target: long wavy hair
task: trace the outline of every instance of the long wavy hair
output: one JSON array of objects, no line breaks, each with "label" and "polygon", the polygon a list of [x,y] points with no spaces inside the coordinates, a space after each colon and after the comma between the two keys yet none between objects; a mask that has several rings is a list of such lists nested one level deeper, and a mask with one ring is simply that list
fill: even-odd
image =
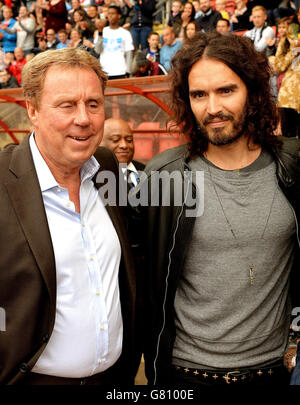
[{"label": "long wavy hair", "polygon": [[208,141],[202,134],[190,105],[188,79],[189,73],[194,64],[203,57],[220,61],[229,67],[246,85],[248,94],[247,98],[246,125],[247,134],[254,143],[269,149],[272,145],[281,145],[274,133],[278,123],[278,112],[270,88],[270,69],[267,57],[262,53],[256,51],[250,39],[232,34],[222,35],[216,32],[206,34],[198,32],[192,39],[187,41],[172,59],[170,75],[171,85],[171,97],[170,106],[174,114],[171,119],[175,126],[179,126],[184,133],[190,137],[190,155],[201,154],[207,150]]}]

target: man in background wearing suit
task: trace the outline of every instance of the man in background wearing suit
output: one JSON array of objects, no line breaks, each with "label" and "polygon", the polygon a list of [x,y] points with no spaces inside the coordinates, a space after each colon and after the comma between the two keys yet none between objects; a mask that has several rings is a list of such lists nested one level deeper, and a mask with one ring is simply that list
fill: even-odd
[{"label": "man in background wearing suit", "polygon": [[[133,190],[140,180],[140,175],[146,166],[140,162],[133,160],[135,150],[134,145],[134,140],[131,128],[127,122],[121,119],[110,118],[105,120],[104,125],[104,131],[101,146],[108,148],[114,153],[118,160],[126,182],[128,191]],[[144,230],[141,224],[139,216],[129,206],[127,209],[127,217],[129,226],[128,233],[136,271],[137,285],[137,307],[140,308],[139,316],[143,317],[143,312],[142,307],[143,303],[143,299],[139,292],[142,291],[142,286],[144,282],[144,254],[143,234]],[[142,343],[142,337],[136,344],[137,353],[139,352],[138,345]],[[140,324],[141,319],[137,319],[137,324]]]},{"label": "man in background wearing suit", "polygon": [[101,144],[101,146],[105,147],[111,150],[116,156],[119,162],[120,163],[127,164],[127,169],[125,174],[125,179],[127,178],[129,184],[136,186],[137,182],[139,181],[138,172],[144,170],[145,165],[140,162],[133,160],[135,150],[134,145],[134,140],[131,128],[130,127],[127,122],[121,119],[110,118],[105,120],[104,125],[104,132]]},{"label": "man in background wearing suit", "polygon": [[81,49],[68,48],[42,52],[27,63],[23,73],[23,88],[29,117],[34,127],[32,134],[19,145],[10,145],[0,153],[0,223],[2,231],[0,237],[1,254],[0,263],[0,306],[6,313],[6,329],[0,332],[0,384],[51,385],[83,385],[132,384],[136,370],[133,361],[134,334],[135,280],[131,255],[122,214],[119,207],[104,204],[97,189],[101,187],[94,178],[103,170],[113,171],[118,177],[118,166],[114,155],[104,148],[98,148],[103,133],[104,113],[104,91],[106,76],[102,71],[97,60]]}]

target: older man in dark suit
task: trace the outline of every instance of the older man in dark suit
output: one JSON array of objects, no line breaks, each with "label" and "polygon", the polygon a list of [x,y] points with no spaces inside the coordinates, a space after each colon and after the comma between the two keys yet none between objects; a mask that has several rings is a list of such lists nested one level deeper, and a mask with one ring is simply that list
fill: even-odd
[{"label": "older man in dark suit", "polygon": [[83,50],[70,48],[40,53],[28,63],[23,73],[23,88],[29,117],[35,130],[20,146],[10,145],[0,153],[0,219],[1,229],[0,244],[2,249],[0,268],[0,306],[5,312],[6,326],[0,333],[0,384],[58,385],[95,385],[133,383],[135,369],[133,349],[134,340],[135,277],[122,214],[119,207],[104,203],[98,190],[101,185],[95,180],[101,171],[109,171],[118,176],[117,161],[111,152],[98,146],[102,138],[104,118],[104,90],[106,79],[96,59]]}]

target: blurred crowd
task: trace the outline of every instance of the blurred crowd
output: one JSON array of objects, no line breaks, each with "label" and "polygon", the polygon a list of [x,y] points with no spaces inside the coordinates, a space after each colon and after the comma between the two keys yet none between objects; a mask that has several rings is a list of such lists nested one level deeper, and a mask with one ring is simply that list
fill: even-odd
[{"label": "blurred crowd", "polygon": [[[0,11],[0,39],[1,43],[0,58],[0,88],[22,87],[21,75],[22,69],[26,62],[37,54],[46,50],[70,47],[83,47],[97,58],[110,79],[168,74],[173,56],[185,41],[191,40],[197,31],[207,32],[215,29],[225,36],[231,32],[249,37],[258,51],[265,52],[269,58],[273,71],[272,86],[282,112],[283,125],[289,127],[299,120],[299,98],[300,84],[299,73],[300,19],[300,1],[226,0],[173,0],[170,5],[169,21],[161,21],[162,15],[155,13],[157,0],[33,0],[3,0]],[[161,34],[155,32],[155,26],[162,23],[164,28]]]}]

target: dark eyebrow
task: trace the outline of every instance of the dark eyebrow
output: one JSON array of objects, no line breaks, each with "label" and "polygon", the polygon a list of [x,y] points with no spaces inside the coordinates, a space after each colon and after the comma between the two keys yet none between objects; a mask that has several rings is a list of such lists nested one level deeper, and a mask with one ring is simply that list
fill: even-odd
[{"label": "dark eyebrow", "polygon": [[227,84],[229,85],[221,86],[221,87],[216,89],[217,91],[220,90],[227,90],[225,89],[232,90],[236,90],[238,87],[238,85],[234,84]]},{"label": "dark eyebrow", "polygon": [[189,91],[189,96],[191,97],[195,97],[200,94],[204,92],[203,90],[193,90]]},{"label": "dark eyebrow", "polygon": [[[235,90],[239,87],[237,86],[239,85],[231,83],[226,85],[225,85],[215,89],[216,91],[225,90]],[[200,89],[196,90],[193,90],[189,91],[189,95],[192,97],[194,97],[202,93],[205,93],[205,91]]]}]

